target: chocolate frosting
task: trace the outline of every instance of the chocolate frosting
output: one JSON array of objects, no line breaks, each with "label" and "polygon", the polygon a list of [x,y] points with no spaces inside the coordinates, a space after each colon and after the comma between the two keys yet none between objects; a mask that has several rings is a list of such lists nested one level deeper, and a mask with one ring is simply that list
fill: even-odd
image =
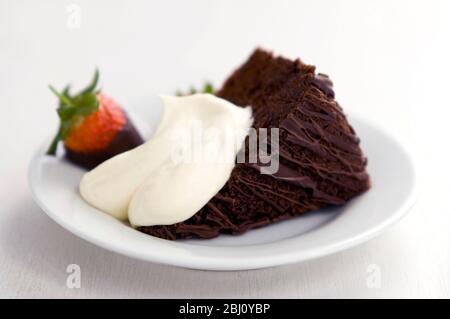
[{"label": "chocolate frosting", "polygon": [[313,84],[319,88],[321,91],[329,97],[334,99],[335,95],[333,88],[333,83],[328,76],[328,75],[322,73],[318,73],[314,78]]}]

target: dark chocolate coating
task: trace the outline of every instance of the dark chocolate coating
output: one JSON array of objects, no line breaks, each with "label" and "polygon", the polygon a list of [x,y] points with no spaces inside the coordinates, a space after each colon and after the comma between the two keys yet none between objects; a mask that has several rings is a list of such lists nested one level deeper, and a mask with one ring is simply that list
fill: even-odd
[{"label": "dark chocolate coating", "polygon": [[132,149],[142,144],[143,140],[139,133],[131,122],[127,116],[127,121],[123,128],[118,132],[110,144],[105,150],[93,152],[76,152],[66,149],[65,155],[68,160],[77,165],[90,170],[94,168],[103,162],[116,155]]},{"label": "dark chocolate coating", "polygon": [[280,166],[278,172],[271,175],[260,174],[261,163],[237,163],[226,185],[202,209],[189,219],[181,223],[164,226],[140,227],[140,231],[165,239],[194,238],[212,238],[222,233],[239,234],[251,229],[296,216],[331,205],[341,205],[369,188],[370,182],[366,169],[367,161],[359,146],[359,139],[343,114],[342,109],[334,99],[334,93],[330,79],[323,74],[315,75],[315,67],[304,64],[299,60],[291,61],[271,54],[262,50],[256,50],[245,64],[231,75],[217,95],[241,106],[252,105],[255,128],[280,128],[279,150],[280,156]]}]

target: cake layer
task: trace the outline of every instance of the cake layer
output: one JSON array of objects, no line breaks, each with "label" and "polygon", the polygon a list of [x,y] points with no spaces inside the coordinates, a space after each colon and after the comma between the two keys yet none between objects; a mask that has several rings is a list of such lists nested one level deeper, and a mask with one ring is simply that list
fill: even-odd
[{"label": "cake layer", "polygon": [[[262,163],[237,163],[228,182],[210,202],[191,218],[181,223],[164,226],[140,227],[140,231],[162,238],[170,239],[187,238],[211,238],[223,233],[239,234],[251,229],[295,216],[330,205],[341,205],[370,187],[370,181],[366,169],[367,161],[359,146],[359,140],[334,97],[331,80],[324,74],[315,74],[315,67],[304,64],[299,60],[292,61],[281,57],[274,57],[271,53],[257,49],[244,64],[231,75],[217,95],[239,106],[252,106],[254,118],[253,128],[279,128],[279,170],[272,174],[261,174]],[[272,143],[269,132],[269,145]],[[245,146],[248,155],[248,142]]]}]

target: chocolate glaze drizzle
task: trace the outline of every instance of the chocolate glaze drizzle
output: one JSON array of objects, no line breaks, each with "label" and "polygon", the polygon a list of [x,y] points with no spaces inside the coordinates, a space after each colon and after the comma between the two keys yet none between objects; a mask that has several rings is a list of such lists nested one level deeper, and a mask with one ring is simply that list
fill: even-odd
[{"label": "chocolate glaze drizzle", "polygon": [[261,50],[256,50],[247,62],[228,79],[218,95],[238,105],[253,105],[255,121],[254,127],[280,127],[279,154],[279,170],[271,175],[261,174],[262,163],[237,163],[228,182],[216,196],[191,218],[181,223],[164,226],[140,227],[140,231],[165,239],[192,238],[211,238],[223,233],[237,234],[329,205],[341,205],[370,187],[370,181],[366,169],[367,161],[359,146],[359,140],[353,129],[348,123],[342,109],[334,99],[334,93],[331,80],[324,74],[314,74],[314,67],[306,65],[298,60],[290,61]]}]

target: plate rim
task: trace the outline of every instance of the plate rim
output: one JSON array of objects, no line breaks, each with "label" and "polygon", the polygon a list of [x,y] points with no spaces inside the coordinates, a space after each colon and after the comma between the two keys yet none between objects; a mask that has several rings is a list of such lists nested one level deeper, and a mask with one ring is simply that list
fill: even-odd
[{"label": "plate rim", "polygon": [[[278,266],[302,262],[327,256],[359,245],[376,237],[391,227],[399,221],[409,212],[416,202],[419,196],[419,187],[416,158],[409,142],[388,130],[359,115],[352,114],[347,116],[382,133],[394,141],[397,146],[401,147],[411,165],[412,181],[411,189],[406,199],[396,211],[381,222],[363,232],[335,242],[301,251],[291,251],[287,253],[277,255],[276,259],[265,255],[254,257],[246,261],[244,266],[231,260],[226,261],[216,258],[206,258],[202,256],[193,256],[187,259],[168,258],[157,254],[149,255],[126,250],[94,237],[89,234],[66,222],[50,209],[39,197],[36,189],[37,178],[33,178],[39,164],[39,159],[42,155],[42,145],[34,152],[28,167],[28,183],[32,198],[35,202],[49,217],[66,230],[87,241],[106,250],[139,260],[191,269],[222,271],[251,270]],[[237,247],[229,247],[232,249]]]}]

